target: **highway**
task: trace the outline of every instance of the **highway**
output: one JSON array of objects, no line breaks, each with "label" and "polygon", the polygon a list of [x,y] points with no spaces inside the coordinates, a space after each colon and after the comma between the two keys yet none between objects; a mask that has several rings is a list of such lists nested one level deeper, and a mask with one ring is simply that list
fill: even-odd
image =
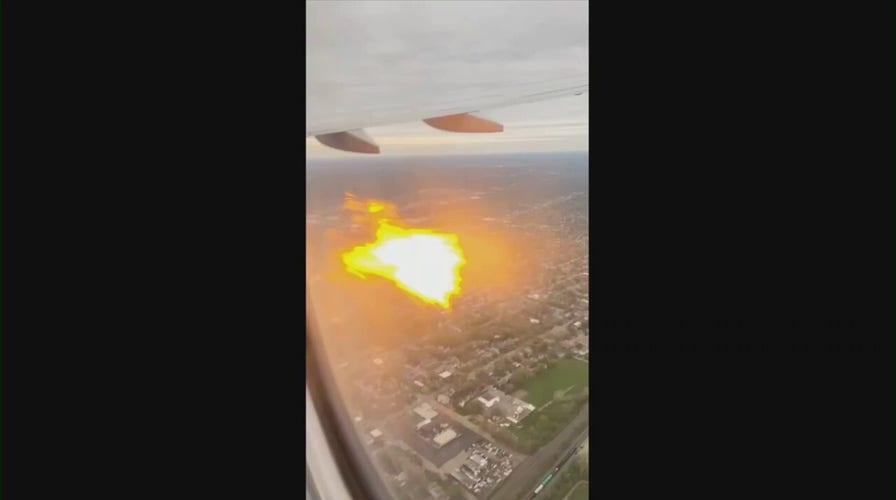
[{"label": "highway", "polygon": [[[554,469],[568,451],[578,446],[587,438],[589,430],[587,426],[589,409],[586,403],[579,414],[556,436],[549,443],[542,447],[513,470],[510,476],[504,479],[499,487],[488,498],[492,500],[515,500],[527,498],[532,498],[531,494],[539,482],[550,472]],[[570,445],[561,449],[561,445],[572,436],[575,436]],[[584,430],[577,432],[575,428],[585,422],[586,426]]]},{"label": "highway", "polygon": [[[548,495],[558,482],[557,480],[562,476],[564,472],[571,464],[575,462],[574,457],[579,453],[574,453],[572,457],[561,465],[558,471],[554,473],[552,480],[542,491],[538,493],[537,498],[543,498],[548,496]],[[585,437],[582,441],[576,440],[576,446],[581,445],[584,440],[588,438],[588,433],[586,431]],[[527,498],[533,498],[536,496],[531,494]],[[565,493],[568,495],[569,492]]]}]

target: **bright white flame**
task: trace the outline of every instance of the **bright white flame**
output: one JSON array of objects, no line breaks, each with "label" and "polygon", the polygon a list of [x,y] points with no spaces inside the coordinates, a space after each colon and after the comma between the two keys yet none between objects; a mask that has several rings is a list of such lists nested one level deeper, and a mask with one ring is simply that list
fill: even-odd
[{"label": "bright white flame", "polygon": [[419,234],[404,238],[387,241],[372,251],[382,263],[395,267],[395,278],[419,294],[445,303],[448,294],[455,289],[456,283],[455,269],[463,260],[440,236]]}]

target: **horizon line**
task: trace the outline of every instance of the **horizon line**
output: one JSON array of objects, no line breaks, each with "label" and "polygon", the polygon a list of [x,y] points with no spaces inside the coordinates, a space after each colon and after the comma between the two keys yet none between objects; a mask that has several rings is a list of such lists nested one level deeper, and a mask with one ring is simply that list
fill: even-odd
[{"label": "horizon line", "polygon": [[457,156],[497,156],[501,155],[505,156],[518,155],[545,154],[582,153],[588,154],[589,149],[575,149],[573,150],[557,150],[537,151],[515,152],[488,152],[466,153],[411,153],[407,154],[395,153],[372,155],[357,154],[341,156],[314,156],[310,157],[306,155],[306,161],[331,160],[359,160],[380,159],[392,157],[434,157]]}]

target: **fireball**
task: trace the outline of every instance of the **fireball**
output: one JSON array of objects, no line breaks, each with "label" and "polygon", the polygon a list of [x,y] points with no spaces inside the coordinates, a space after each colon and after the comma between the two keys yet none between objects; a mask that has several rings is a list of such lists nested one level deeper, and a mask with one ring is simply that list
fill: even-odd
[{"label": "fireball", "polygon": [[347,200],[346,208],[365,212],[376,218],[377,227],[375,241],[352,249],[341,256],[347,271],[365,279],[371,274],[391,280],[401,289],[429,304],[434,304],[449,310],[451,297],[460,293],[460,269],[466,262],[457,235],[426,229],[403,228],[383,216],[387,212],[385,203],[372,201],[365,205],[352,198],[351,203]]}]

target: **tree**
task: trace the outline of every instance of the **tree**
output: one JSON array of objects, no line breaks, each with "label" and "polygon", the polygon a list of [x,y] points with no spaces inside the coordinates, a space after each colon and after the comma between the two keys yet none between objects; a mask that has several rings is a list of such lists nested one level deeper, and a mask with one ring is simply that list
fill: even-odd
[{"label": "tree", "polygon": [[465,377],[464,380],[457,389],[455,395],[466,395],[474,391],[478,383],[474,380],[471,380]]},{"label": "tree", "polygon": [[509,362],[505,359],[499,359],[494,363],[494,367],[495,373],[503,373],[507,372],[510,366]]},{"label": "tree", "polygon": [[465,403],[462,407],[458,405],[455,406],[457,413],[464,416],[468,416],[473,415],[478,413],[478,405],[474,400],[470,400]]},{"label": "tree", "polygon": [[465,404],[465,408],[469,408],[470,414],[479,414],[482,412],[483,408],[482,404],[477,400],[479,399],[474,398],[469,401]]},{"label": "tree", "polygon": [[517,447],[518,443],[516,438],[511,432],[504,428],[498,428],[493,435],[495,438],[503,444],[513,447]]}]

